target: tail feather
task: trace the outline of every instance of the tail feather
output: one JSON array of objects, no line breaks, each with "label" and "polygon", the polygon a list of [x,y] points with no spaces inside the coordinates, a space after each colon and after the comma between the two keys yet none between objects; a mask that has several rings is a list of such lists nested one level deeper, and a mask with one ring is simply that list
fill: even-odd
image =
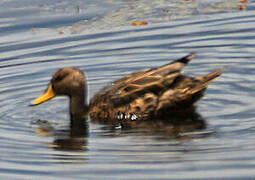
[{"label": "tail feather", "polygon": [[188,64],[190,60],[194,58],[195,56],[196,58],[196,53],[192,53],[194,52],[190,53],[190,54],[175,61],[172,63],[176,62],[185,63],[183,64]]},{"label": "tail feather", "polygon": [[189,62],[189,61],[193,59],[196,55],[195,53],[190,53],[190,54],[186,56],[169,63],[152,69],[146,72],[146,75],[157,75],[166,76],[172,73],[180,73],[180,72]]},{"label": "tail feather", "polygon": [[195,78],[184,76],[178,76],[180,77],[178,81],[177,85],[178,86],[173,89],[169,89],[164,92],[159,98],[158,100],[158,104],[156,110],[156,114],[158,114],[174,112],[178,109],[182,110],[190,107],[202,97],[208,85],[215,79],[221,75],[221,73],[227,68],[223,67],[225,68],[220,68],[213,71],[205,75],[195,77]]},{"label": "tail feather", "polygon": [[222,74],[222,72],[227,68],[225,67],[221,68],[220,68],[213,71],[205,75],[199,76],[196,77],[197,80],[201,81],[202,84],[204,84],[208,85],[210,83]]},{"label": "tail feather", "polygon": [[194,94],[201,91],[205,90],[209,84],[222,74],[222,72],[227,68],[225,67],[221,68],[220,68],[213,71],[205,75],[199,76],[198,75],[195,79],[200,81],[199,85],[194,88],[188,93],[193,94]]}]

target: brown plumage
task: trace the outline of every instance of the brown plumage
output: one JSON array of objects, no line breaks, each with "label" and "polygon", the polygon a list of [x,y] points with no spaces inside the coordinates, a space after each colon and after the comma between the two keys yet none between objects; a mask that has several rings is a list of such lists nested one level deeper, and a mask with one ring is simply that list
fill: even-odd
[{"label": "brown plumage", "polygon": [[166,118],[170,114],[182,113],[184,111],[192,107],[196,101],[200,99],[209,83],[216,78],[222,73],[223,69],[218,69],[206,75],[195,77],[188,77],[181,74],[182,68],[196,55],[192,53],[192,54],[165,65],[156,68],[141,70],[128,75],[116,81],[99,91],[90,101],[90,116],[98,121],[106,120],[107,122],[112,121],[112,123],[116,122],[116,119],[127,120],[146,120],[154,118]]},{"label": "brown plumage", "polygon": [[[141,70],[130,74],[114,82],[100,90],[90,101],[89,107],[86,104],[86,99],[87,93],[85,77],[81,71],[73,67],[64,68],[55,73],[47,90],[44,94],[32,102],[34,104],[39,104],[59,94],[62,95],[68,95],[70,98],[70,114],[73,116],[81,116],[81,114],[89,114],[92,120],[91,121],[116,125],[119,123],[131,124],[135,122],[143,122],[156,119],[170,119],[171,115],[185,112],[193,108],[194,103],[202,97],[204,92],[208,85],[210,83],[221,74],[224,69],[218,69],[202,76],[192,77],[185,76],[181,74],[181,71],[196,54],[192,53],[191,54],[168,64],[154,68]],[[46,93],[50,94],[47,98],[43,97]],[[53,89],[51,94],[49,89]]]}]

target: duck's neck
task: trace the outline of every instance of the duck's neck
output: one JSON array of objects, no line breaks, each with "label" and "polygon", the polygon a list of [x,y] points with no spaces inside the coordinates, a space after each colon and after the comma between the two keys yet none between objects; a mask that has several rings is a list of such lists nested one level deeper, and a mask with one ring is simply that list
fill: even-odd
[{"label": "duck's neck", "polygon": [[70,112],[71,118],[79,118],[84,116],[85,118],[88,112],[88,106],[86,102],[86,97],[85,99],[84,95],[80,95],[78,96],[71,96],[70,99],[70,104],[69,109],[70,107]]}]

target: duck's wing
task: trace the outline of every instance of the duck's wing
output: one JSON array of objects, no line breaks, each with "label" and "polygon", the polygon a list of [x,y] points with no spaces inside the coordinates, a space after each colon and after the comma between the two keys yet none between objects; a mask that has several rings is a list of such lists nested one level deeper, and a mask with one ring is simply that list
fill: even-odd
[{"label": "duck's wing", "polygon": [[110,100],[114,107],[122,106],[134,100],[135,98],[143,96],[146,93],[152,93],[157,95],[161,93],[161,91],[172,84],[177,76],[179,76],[182,69],[196,54],[192,53],[191,54],[168,64],[158,67],[150,69],[145,69],[135,72],[124,77],[114,82],[109,86],[102,90],[99,94],[101,96],[107,96]]},{"label": "duck's wing", "polygon": [[203,95],[203,93],[209,84],[214,80],[221,75],[221,74],[225,69],[226,68],[221,68],[213,71],[205,75],[198,76],[193,78],[194,77],[189,77],[181,75],[176,78],[175,82],[172,88],[165,91],[158,99],[158,104],[156,110],[157,113],[166,113],[163,111],[169,111],[169,109],[176,110],[175,107],[182,111],[182,110],[191,105],[201,98]]}]

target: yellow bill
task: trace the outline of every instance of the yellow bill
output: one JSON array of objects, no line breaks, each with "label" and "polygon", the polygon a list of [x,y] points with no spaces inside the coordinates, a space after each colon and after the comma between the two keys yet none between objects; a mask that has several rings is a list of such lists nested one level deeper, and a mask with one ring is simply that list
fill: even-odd
[{"label": "yellow bill", "polygon": [[39,96],[34,100],[30,103],[33,105],[37,105],[51,99],[52,98],[56,96],[56,95],[53,89],[52,88],[52,84],[49,84],[48,88],[47,89],[43,94]]}]

